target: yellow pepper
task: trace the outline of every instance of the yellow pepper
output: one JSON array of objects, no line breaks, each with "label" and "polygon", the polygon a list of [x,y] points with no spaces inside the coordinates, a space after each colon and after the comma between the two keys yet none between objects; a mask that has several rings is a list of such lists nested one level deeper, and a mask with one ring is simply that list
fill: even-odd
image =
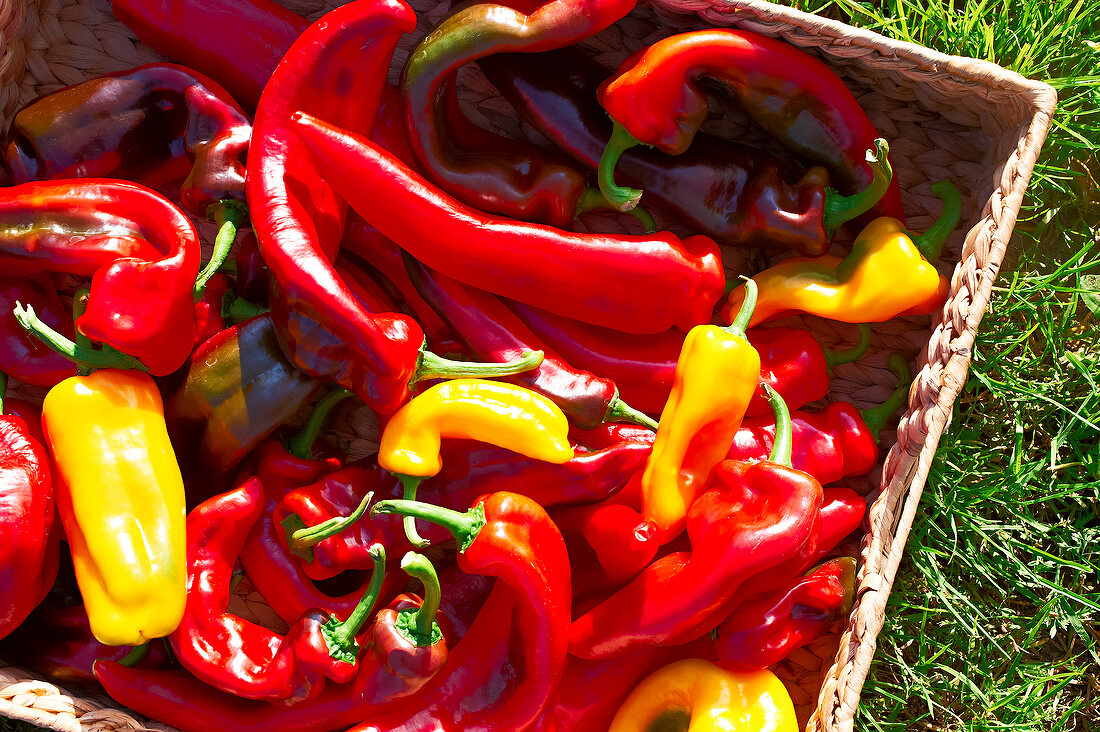
[{"label": "yellow pepper", "polygon": [[55,470],[59,512],[71,550],[76,577],[94,636],[106,645],[137,645],[172,632],[183,618],[186,588],[185,496],[181,474],[166,428],[161,397],[154,381],[143,372],[108,368],[64,380],[52,388],[43,401],[42,419]]},{"label": "yellow pepper", "polygon": [[[414,499],[417,485],[423,478],[435,475],[442,469],[441,438],[465,438],[490,443],[536,459],[552,463],[563,463],[575,457],[568,438],[568,421],[561,409],[547,398],[529,389],[503,382],[467,378],[444,381],[413,397],[392,416],[383,430],[378,456],[379,466],[398,476],[405,486],[405,499]],[[415,546],[425,543],[416,533],[412,517],[405,517],[406,532]]]},{"label": "yellow pepper", "polygon": [[[958,223],[962,200],[951,182],[942,181],[931,186],[944,202],[944,209],[938,221],[920,237],[911,238],[901,221],[887,217],[876,218],[862,230],[847,257],[824,256],[815,258],[798,257],[786,260],[754,276],[759,289],[759,297],[750,327],[791,312],[801,312],[850,323],[881,322],[902,315],[930,313],[943,304],[949,289],[948,279],[938,273],[933,263],[938,260],[945,239]],[[732,290],[723,311],[727,317],[739,307],[744,297],[744,286]]]},{"label": "yellow pepper", "polygon": [[656,524],[659,543],[667,543],[683,530],[689,506],[704,489],[714,467],[726,456],[759,381],[760,355],[745,337],[745,326],[752,314],[755,284],[748,281],[749,295],[733,325],[727,328],[711,325],[696,326],[687,333],[675,370],[673,386],[660,418],[652,450],[641,479],[642,515]]},{"label": "yellow pepper", "polygon": [[662,667],[642,681],[621,705],[610,726],[609,732],[649,732],[655,730],[681,730],[688,732],[795,732],[798,726],[792,699],[776,676],[767,670],[742,672],[728,671],[702,659],[686,659]]}]

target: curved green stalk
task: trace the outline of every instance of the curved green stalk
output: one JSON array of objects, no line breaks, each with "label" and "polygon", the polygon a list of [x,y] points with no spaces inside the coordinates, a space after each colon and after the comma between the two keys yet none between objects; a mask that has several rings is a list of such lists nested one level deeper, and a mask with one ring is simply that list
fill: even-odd
[{"label": "curved green stalk", "polygon": [[893,171],[892,166],[888,158],[889,146],[885,139],[879,138],[874,141],[874,148],[867,150],[866,160],[870,165],[873,177],[871,183],[863,190],[851,195],[843,196],[830,187],[826,189],[826,193],[823,217],[824,228],[830,235],[843,224],[869,211],[882,197],[888,189],[892,179]]},{"label": "curved green stalk", "polygon": [[639,144],[638,140],[617,121],[613,121],[613,129],[609,140],[601,156],[598,167],[597,176],[600,190],[611,207],[620,211],[629,211],[637,206],[644,191],[617,185],[614,180],[614,170],[620,157],[624,151]]}]

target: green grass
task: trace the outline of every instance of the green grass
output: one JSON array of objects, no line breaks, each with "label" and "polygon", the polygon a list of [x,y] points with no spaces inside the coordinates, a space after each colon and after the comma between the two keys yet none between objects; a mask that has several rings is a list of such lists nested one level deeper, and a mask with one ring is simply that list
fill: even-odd
[{"label": "green grass", "polygon": [[1059,108],[1017,226],[1013,244],[976,342],[971,374],[937,455],[892,593],[857,720],[857,730],[1100,730],[1100,648],[1098,642],[1100,539],[1100,348],[1100,195],[1097,187],[1100,133],[1100,0],[889,0],[870,2],[803,0],[792,5],[950,53],[989,60],[1033,78],[1046,80],[1059,90]]}]

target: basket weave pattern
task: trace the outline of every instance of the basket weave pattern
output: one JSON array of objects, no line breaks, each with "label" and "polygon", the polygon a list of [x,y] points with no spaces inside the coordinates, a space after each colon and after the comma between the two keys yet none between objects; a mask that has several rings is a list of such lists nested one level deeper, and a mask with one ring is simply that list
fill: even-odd
[{"label": "basket weave pattern", "polygon": [[[856,489],[874,498],[860,555],[856,604],[845,630],[796,653],[775,672],[787,683],[807,731],[849,731],[884,619],[887,600],[938,442],[966,377],[976,331],[985,310],[1056,101],[1055,90],[986,62],[949,56],[758,0],[655,0],[587,43],[611,67],[635,49],[665,36],[697,27],[733,25],[787,41],[823,59],[846,81],[882,135],[889,140],[910,228],[921,232],[939,215],[940,201],[929,191],[930,182],[950,178],[964,194],[961,226],[948,240],[939,269],[951,277],[951,293],[941,312],[930,318],[903,318],[876,325],[870,356],[837,370],[826,402],[844,398],[862,407],[881,401],[893,388],[893,378],[885,367],[887,354],[897,350],[912,361],[916,376],[894,439],[883,438],[888,452],[879,471]],[[15,110],[34,97],[91,77],[162,59],[113,18],[108,0],[0,0],[0,129],[5,129]],[[110,699],[78,697],[16,666],[0,667],[0,714],[60,730],[169,729],[113,707]],[[517,122],[507,106],[476,71],[462,71],[459,95],[474,120],[514,135],[538,136]],[[420,24],[400,45],[390,72],[392,82],[417,39],[445,13],[450,4],[414,0]],[[846,342],[853,327],[813,318],[795,318],[828,344]],[[332,0],[279,0],[282,4],[312,20],[339,3]],[[370,452],[373,426],[359,427],[337,425],[361,452]],[[744,122],[735,111],[715,123],[732,136],[743,130]]]}]

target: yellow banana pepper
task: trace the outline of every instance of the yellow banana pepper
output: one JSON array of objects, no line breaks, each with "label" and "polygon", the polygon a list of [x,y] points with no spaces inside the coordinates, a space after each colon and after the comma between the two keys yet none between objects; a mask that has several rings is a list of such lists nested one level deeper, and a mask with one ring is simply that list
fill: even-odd
[{"label": "yellow banana pepper", "polygon": [[443,468],[440,454],[441,438],[466,438],[490,443],[533,458],[553,463],[563,463],[575,456],[568,438],[568,421],[559,407],[539,393],[509,383],[478,379],[454,379],[439,383],[411,399],[391,417],[382,434],[378,458],[381,467],[396,474],[423,478],[437,474]]},{"label": "yellow banana pepper", "polygon": [[657,526],[658,542],[667,543],[683,530],[690,505],[703,490],[713,469],[727,454],[760,378],[760,355],[745,337],[745,325],[753,311],[755,284],[748,281],[749,294],[735,322],[728,328],[711,325],[696,325],[686,336],[675,370],[672,390],[660,417],[652,451],[641,478],[642,515]]},{"label": "yellow banana pepper", "polygon": [[798,726],[793,703],[786,689],[774,674],[766,670],[742,672],[727,671],[707,661],[699,659],[686,659],[662,667],[642,681],[622,703],[612,722],[608,732],[647,732],[651,730],[682,730],[689,732],[795,732]]},{"label": "yellow banana pepper", "polygon": [[[752,277],[759,287],[759,297],[750,327],[787,313],[800,312],[849,323],[882,322],[901,315],[930,313],[943,304],[949,288],[948,280],[935,268],[945,238],[958,223],[962,202],[956,188],[945,180],[931,187],[944,200],[944,209],[939,220],[923,235],[911,238],[901,221],[887,217],[876,218],[862,230],[847,257],[824,256],[815,258],[798,257],[786,260]],[[744,297],[744,286],[731,291],[722,313],[727,317],[738,308]]]},{"label": "yellow banana pepper", "polygon": [[54,465],[59,512],[71,550],[76,577],[94,636],[106,645],[137,645],[172,632],[183,618],[186,588],[185,496],[181,474],[166,428],[161,397],[154,381],[143,372],[108,368],[64,380],[52,388],[43,401],[42,422]]},{"label": "yellow banana pepper", "polygon": [[[519,386],[503,382],[465,378],[441,382],[411,399],[392,416],[383,431],[378,456],[380,466],[398,477],[404,485],[404,499],[414,499],[420,480],[437,474],[442,468],[441,441],[443,437],[472,439],[496,445],[538,460],[561,464],[573,458],[574,453],[568,438],[568,421],[561,409],[541,394]],[[414,517],[405,517],[404,523],[407,536],[416,547],[428,543],[416,532]]]}]

